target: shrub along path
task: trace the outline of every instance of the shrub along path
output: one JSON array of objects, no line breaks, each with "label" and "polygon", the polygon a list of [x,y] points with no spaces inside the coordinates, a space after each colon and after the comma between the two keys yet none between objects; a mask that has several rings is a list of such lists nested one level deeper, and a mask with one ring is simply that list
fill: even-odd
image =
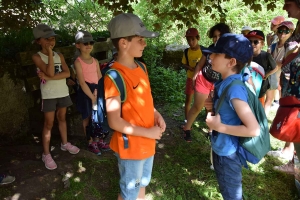
[{"label": "shrub along path", "polygon": [[[53,133],[51,144],[55,147],[52,154],[58,165],[58,169],[51,171],[46,169],[41,159],[42,148],[39,137],[32,138],[30,142],[24,140],[25,145],[18,145],[4,146],[0,147],[0,171],[9,171],[12,175],[16,176],[16,181],[8,185],[0,186],[0,199],[57,199],[61,200],[68,199],[111,200],[115,199],[118,192],[118,172],[116,160],[112,152],[104,152],[101,156],[97,156],[83,149],[85,146],[83,137],[73,137],[69,138],[71,142],[82,148],[79,154],[74,155],[61,151],[59,147],[59,137],[57,133]],[[214,172],[210,168],[210,163],[209,159],[210,151],[209,141],[205,138],[204,134],[206,130],[204,120],[204,111],[198,118],[192,131],[193,137],[193,143],[186,143],[181,137],[177,113],[181,113],[181,110],[174,109],[170,112],[166,110],[167,106],[165,105],[158,110],[163,114],[167,124],[167,129],[164,135],[157,145],[157,151],[154,164],[152,181],[147,190],[147,199],[164,200],[222,199],[219,191]],[[274,199],[297,199],[293,176],[279,173],[272,170],[272,166],[283,163],[279,160],[267,157],[257,165],[250,165],[250,170],[243,170],[243,185],[245,199],[253,200],[254,199],[265,200]],[[273,148],[283,147],[283,143],[276,140],[272,139],[272,144]],[[69,178],[62,175],[68,173]]]}]

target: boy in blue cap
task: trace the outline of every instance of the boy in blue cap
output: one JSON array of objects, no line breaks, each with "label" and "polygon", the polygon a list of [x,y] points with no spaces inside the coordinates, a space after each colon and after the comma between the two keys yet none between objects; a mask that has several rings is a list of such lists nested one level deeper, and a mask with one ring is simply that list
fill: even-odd
[{"label": "boy in blue cap", "polygon": [[[213,163],[221,194],[225,200],[242,200],[242,157],[238,152],[239,144],[239,137],[252,137],[260,135],[260,128],[258,123],[248,104],[248,93],[244,85],[234,85],[227,90],[225,98],[218,114],[214,116],[209,112],[206,119],[207,126],[213,130],[214,130],[212,135]],[[241,34],[232,34],[228,33],[221,36],[214,47],[203,50],[203,52],[211,53],[210,57],[212,66],[212,69],[220,73],[223,79],[215,83],[214,108],[215,109],[219,99],[226,87],[234,80],[242,80],[242,76],[240,73],[244,66],[252,60],[253,50],[251,44],[248,39]]]}]

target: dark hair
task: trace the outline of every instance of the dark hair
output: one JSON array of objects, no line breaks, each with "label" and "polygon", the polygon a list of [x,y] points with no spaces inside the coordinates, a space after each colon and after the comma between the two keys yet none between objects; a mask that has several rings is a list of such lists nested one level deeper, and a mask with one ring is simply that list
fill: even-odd
[{"label": "dark hair", "polygon": [[229,27],[229,26],[224,23],[219,23],[217,24],[210,28],[210,29],[208,33],[209,38],[213,38],[213,35],[216,30],[220,31],[220,35],[222,35],[226,33],[231,33],[231,31]]},{"label": "dark hair", "polygon": [[118,38],[111,39],[112,43],[116,49],[117,53],[119,50],[119,40],[122,39],[122,38],[127,40],[130,41],[135,37],[137,37],[135,34],[134,36],[130,36]]},{"label": "dark hair", "polygon": [[[245,66],[246,64],[250,64],[251,61],[253,59],[251,58],[252,59],[247,62],[248,63],[244,63],[240,61],[236,60],[236,64],[233,69],[237,74],[240,73]],[[230,59],[234,57],[228,56],[230,55],[225,54],[225,58]]]},{"label": "dark hair", "polygon": [[300,0],[285,0],[285,2],[295,2],[297,5],[299,9],[300,7]]}]

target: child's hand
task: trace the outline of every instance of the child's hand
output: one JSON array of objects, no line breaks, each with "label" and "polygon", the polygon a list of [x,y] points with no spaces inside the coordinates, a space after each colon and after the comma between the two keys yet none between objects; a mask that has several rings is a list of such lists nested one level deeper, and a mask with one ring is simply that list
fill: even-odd
[{"label": "child's hand", "polygon": [[212,116],[212,113],[210,112],[208,112],[206,120],[206,123],[207,125],[210,129],[218,131],[218,129],[221,123],[220,115],[218,113],[216,116]]},{"label": "child's hand", "polygon": [[153,139],[160,140],[162,136],[162,132],[163,133],[161,128],[158,126],[154,126],[149,129],[150,133],[148,136],[148,138]]},{"label": "child's hand", "polygon": [[166,124],[163,118],[160,113],[156,112],[155,113],[154,117],[155,115],[155,126],[156,126],[160,127],[162,132],[165,132],[166,126]]},{"label": "child's hand", "polygon": [[50,78],[43,72],[39,71],[38,73],[38,77],[42,80],[47,80]]},{"label": "child's hand", "polygon": [[97,99],[96,96],[93,95],[92,99],[91,97],[92,105],[96,104]]},{"label": "child's hand", "polygon": [[51,55],[53,55],[53,51],[52,50],[53,46],[49,44],[46,44],[46,48],[48,52],[48,56]]}]

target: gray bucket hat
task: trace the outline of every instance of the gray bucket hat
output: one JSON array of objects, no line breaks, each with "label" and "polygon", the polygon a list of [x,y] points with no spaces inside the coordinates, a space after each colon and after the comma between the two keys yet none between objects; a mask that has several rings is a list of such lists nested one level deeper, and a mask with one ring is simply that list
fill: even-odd
[{"label": "gray bucket hat", "polygon": [[75,42],[78,43],[94,42],[96,42],[93,39],[92,35],[89,32],[81,30],[77,32],[75,36]]}]

